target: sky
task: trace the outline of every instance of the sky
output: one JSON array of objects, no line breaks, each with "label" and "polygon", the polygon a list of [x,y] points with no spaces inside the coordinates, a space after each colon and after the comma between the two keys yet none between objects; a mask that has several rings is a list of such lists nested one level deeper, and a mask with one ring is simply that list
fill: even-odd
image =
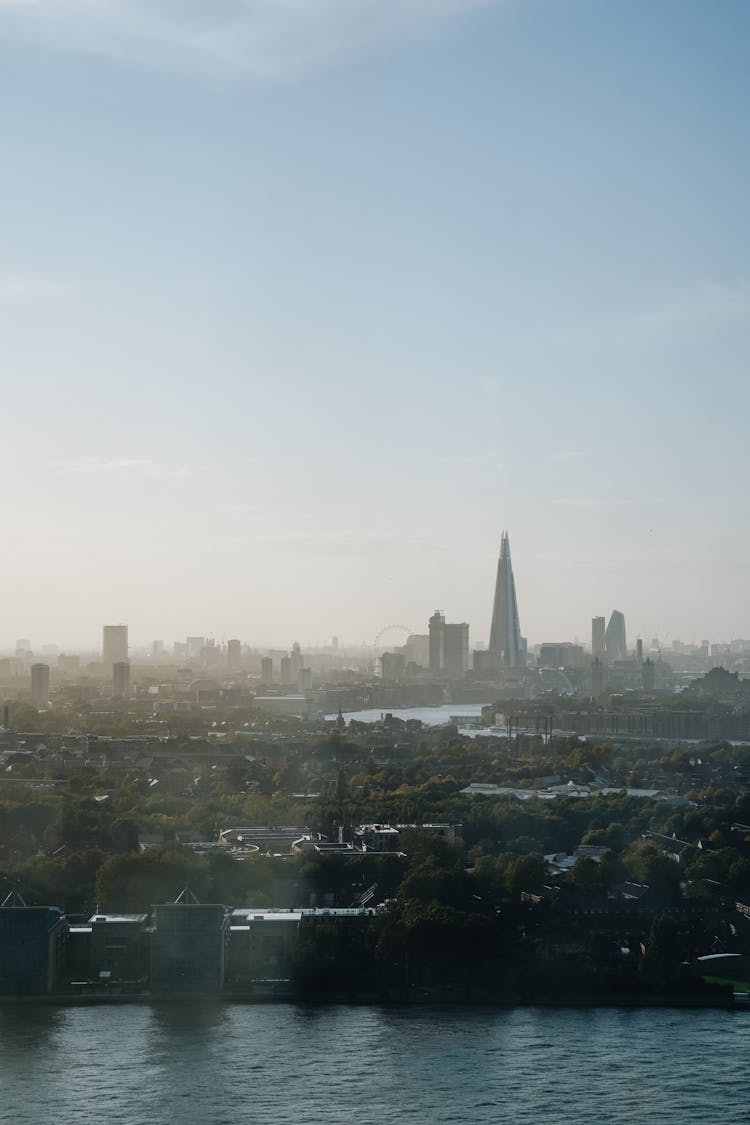
[{"label": "sky", "polygon": [[434,609],[470,624],[472,644],[487,642],[500,531],[509,530],[522,628],[531,643],[589,637],[591,616],[623,610],[630,637],[722,641],[750,635],[749,515],[750,173],[750,6],[743,0],[143,0],[0,0],[0,401],[3,534],[0,538],[0,645],[96,647],[104,622],[128,622],[132,644],[204,635],[270,645],[370,642],[389,623],[423,633]]}]

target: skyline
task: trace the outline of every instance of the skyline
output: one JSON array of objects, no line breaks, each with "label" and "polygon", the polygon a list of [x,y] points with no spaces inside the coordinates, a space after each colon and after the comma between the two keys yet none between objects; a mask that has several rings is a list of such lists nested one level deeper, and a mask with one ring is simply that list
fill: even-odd
[{"label": "skyline", "polygon": [[500,529],[510,528],[521,622],[530,643],[588,636],[591,616],[622,610],[631,637],[698,640],[749,636],[745,422],[749,406],[750,283],[746,207],[750,176],[743,109],[750,95],[750,8],[736,1],[710,7],[695,0],[620,5],[580,0],[364,2],[353,20],[344,3],[261,4],[99,5],[97,15],[60,1],[0,5],[0,113],[10,174],[3,183],[0,322],[5,375],[2,638],[96,647],[103,622],[126,620],[135,643],[201,632],[277,645],[369,639],[391,621],[422,631],[435,607],[470,625],[472,644],[488,640]]}]

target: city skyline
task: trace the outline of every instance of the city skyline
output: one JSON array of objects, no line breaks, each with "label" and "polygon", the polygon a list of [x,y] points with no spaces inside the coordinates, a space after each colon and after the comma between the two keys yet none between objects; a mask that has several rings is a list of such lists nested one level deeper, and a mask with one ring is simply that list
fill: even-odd
[{"label": "city skyline", "polygon": [[744,112],[750,93],[746,54],[750,8],[736,0],[715,7],[696,0],[620,5],[581,0],[365,3],[353,18],[345,3],[253,4],[149,7],[133,2],[87,6],[45,1],[0,6],[0,114],[10,175],[4,178],[0,305],[6,397],[2,635],[94,648],[101,622],[125,620],[138,642],[196,631],[278,644],[370,639],[389,621],[416,627],[442,605],[486,642],[499,526],[512,529],[518,597],[529,642],[588,636],[591,615],[620,608],[631,636],[698,639],[749,635],[745,421],[749,408],[750,283],[746,207],[750,176]]}]

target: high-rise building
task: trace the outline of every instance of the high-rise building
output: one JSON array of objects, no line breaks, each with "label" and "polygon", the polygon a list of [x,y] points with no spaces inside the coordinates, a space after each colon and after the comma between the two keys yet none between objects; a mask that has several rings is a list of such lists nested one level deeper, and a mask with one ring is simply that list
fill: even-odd
[{"label": "high-rise building", "polygon": [[189,659],[201,659],[205,645],[205,637],[201,636],[189,636],[186,638],[187,648],[187,655]]},{"label": "high-rise building", "polygon": [[427,668],[429,665],[429,636],[420,634],[411,634],[407,639],[406,644],[403,649],[406,666],[411,663],[420,668]]},{"label": "high-rise building", "polygon": [[462,678],[470,666],[469,641],[469,625],[465,623],[445,623],[444,628],[443,659],[443,667],[446,674],[454,678]]},{"label": "high-rise building", "polygon": [[280,679],[282,684],[287,685],[291,684],[293,682],[292,673],[292,662],[290,656],[282,656],[280,660]]},{"label": "high-rise building", "polygon": [[[436,675],[443,675],[458,678],[462,678],[470,666],[469,643],[469,627],[467,623],[446,623],[444,614],[436,610],[429,621],[428,650],[429,671]],[[409,637],[410,642],[417,638]]]},{"label": "high-rise building", "polygon": [[49,699],[50,670],[48,665],[43,663],[34,663],[31,667],[31,696],[34,706],[38,708],[43,708],[47,706]]},{"label": "high-rise building", "polygon": [[599,698],[604,694],[605,686],[605,666],[599,658],[595,658],[593,662],[591,670],[592,678],[592,696],[595,700]]},{"label": "high-rise building", "polygon": [[128,625],[103,625],[103,636],[102,659],[105,664],[112,665],[117,662],[128,660]]},{"label": "high-rise building", "polygon": [[261,660],[261,679],[262,683],[267,685],[273,682],[273,657],[263,657]]},{"label": "high-rise building", "polygon": [[606,657],[609,662],[625,660],[627,655],[625,616],[620,611],[614,610],[611,615],[605,631],[605,647]]},{"label": "high-rise building", "polygon": [[113,666],[113,696],[116,698],[125,698],[129,696],[130,692],[130,664],[128,660],[115,662]]},{"label": "high-rise building", "polygon": [[299,643],[295,641],[292,647],[290,658],[291,662],[291,675],[292,683],[296,681],[304,664],[304,660]]},{"label": "high-rise building", "polygon": [[606,622],[603,616],[592,617],[591,632],[591,639],[592,657],[596,660],[603,660],[605,653],[605,630]]},{"label": "high-rise building", "polygon": [[437,609],[429,620],[429,670],[433,673],[439,673],[443,670],[444,662],[445,616]]},{"label": "high-rise building", "polygon": [[239,669],[241,664],[241,643],[239,639],[234,638],[227,641],[227,662],[230,669]]},{"label": "high-rise building", "polygon": [[313,677],[312,670],[307,667],[301,667],[298,673],[297,682],[298,691],[303,692],[312,690],[313,684]]},{"label": "high-rise building", "polygon": [[494,670],[519,668],[525,663],[525,642],[521,636],[515,586],[507,531],[503,531],[499,556],[489,646],[490,660]]}]

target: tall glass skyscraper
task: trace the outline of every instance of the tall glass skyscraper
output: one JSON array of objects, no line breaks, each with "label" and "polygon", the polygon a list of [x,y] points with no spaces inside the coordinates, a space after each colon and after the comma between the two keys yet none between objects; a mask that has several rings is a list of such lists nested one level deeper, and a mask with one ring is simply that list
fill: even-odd
[{"label": "tall glass skyscraper", "polygon": [[490,661],[494,669],[505,669],[522,667],[525,662],[525,644],[521,636],[515,587],[510,552],[508,532],[503,530],[501,538],[489,647]]},{"label": "tall glass skyscraper", "polygon": [[605,633],[605,647],[607,661],[625,660],[627,656],[626,628],[624,615],[619,610],[614,610],[611,615]]}]

